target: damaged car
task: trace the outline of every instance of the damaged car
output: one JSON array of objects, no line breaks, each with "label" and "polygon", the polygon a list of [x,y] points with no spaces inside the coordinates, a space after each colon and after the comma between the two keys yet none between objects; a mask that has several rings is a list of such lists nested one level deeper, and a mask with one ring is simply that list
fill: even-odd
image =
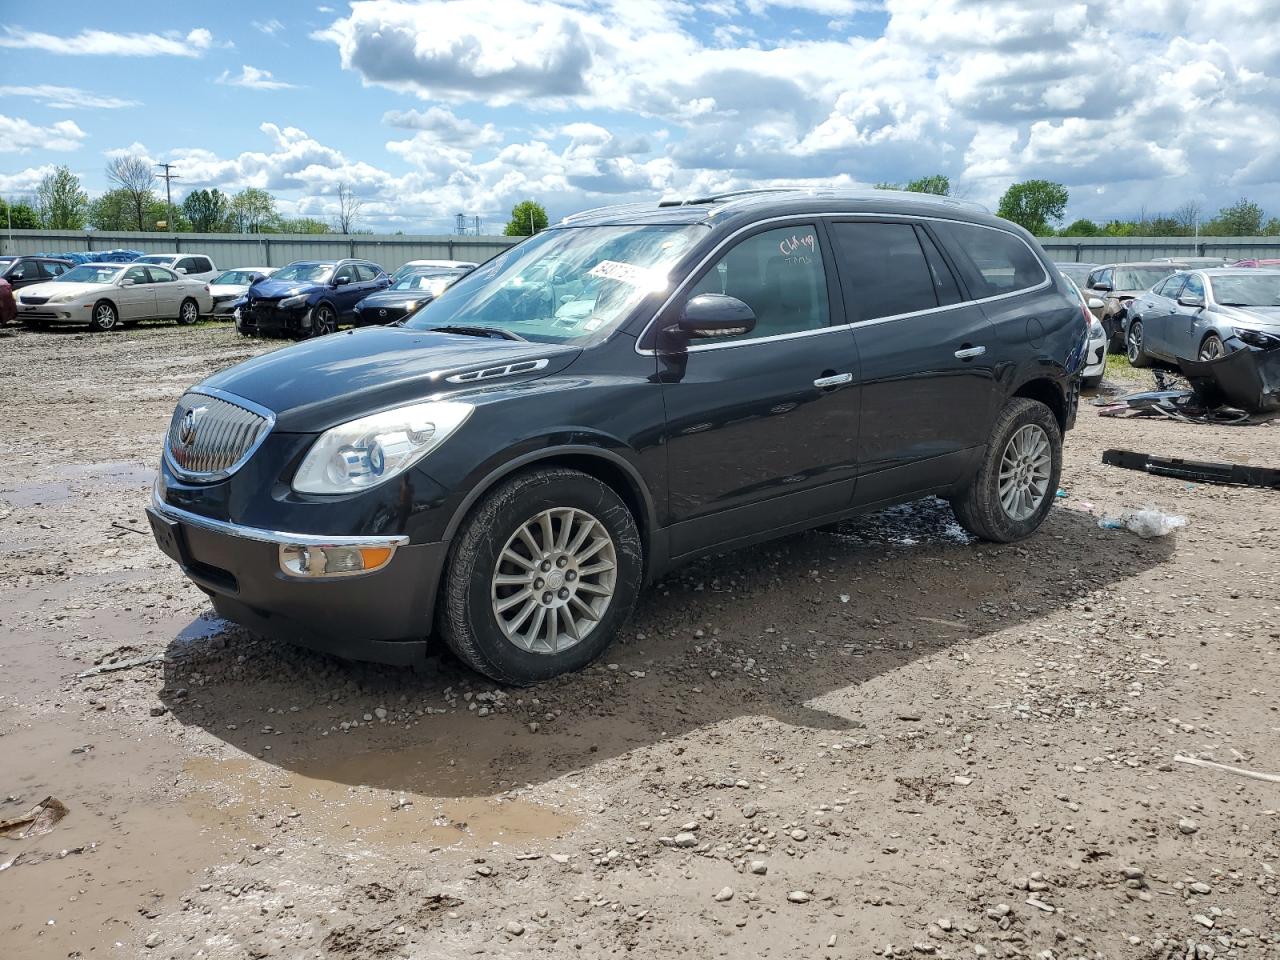
[{"label": "damaged car", "polygon": [[226,368],[185,392],[173,411],[148,515],[158,545],[211,600],[218,614],[259,633],[351,658],[416,665],[437,637],[471,667],[504,684],[530,684],[584,667],[602,654],[623,627],[643,586],[693,559],[933,495],[948,498],[961,525],[981,539],[1007,543],[1034,535],[1053,507],[1062,467],[1062,436],[1074,425],[1089,325],[1088,311],[1028,232],[961,200],[892,193],[778,189],[606,207],[566,218],[485,262],[405,321],[312,340]]},{"label": "damaged car", "polygon": [[249,286],[243,301],[234,309],[236,328],[242,335],[308,338],[336,332],[341,323],[353,321],[356,305],[367,296],[388,286],[391,280],[379,265],[366,260],[343,259],[324,261],[296,261]]},{"label": "damaged car", "polygon": [[1280,346],[1280,272],[1245,268],[1219,268],[1175,274],[1131,302],[1124,330],[1128,359],[1133,366],[1148,366],[1153,359],[1175,364],[1179,358],[1209,362],[1243,348],[1272,349]]},{"label": "damaged car", "polygon": [[1130,301],[1179,269],[1176,265],[1166,262],[1152,261],[1144,263],[1112,264],[1099,267],[1091,272],[1085,282],[1084,294],[1101,302],[1101,306],[1091,306],[1091,311],[1100,321],[1108,337],[1109,350],[1119,353],[1125,342],[1125,322]]}]

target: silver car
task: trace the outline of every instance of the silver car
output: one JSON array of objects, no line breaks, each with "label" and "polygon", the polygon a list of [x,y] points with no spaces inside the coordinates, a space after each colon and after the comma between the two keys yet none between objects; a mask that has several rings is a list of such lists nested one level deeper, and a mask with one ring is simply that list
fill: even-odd
[{"label": "silver car", "polygon": [[1154,359],[1175,362],[1178,358],[1212,360],[1239,349],[1280,347],[1280,272],[1235,268],[1218,268],[1174,274],[1138,296],[1130,303],[1125,332],[1128,359],[1133,366],[1144,366]]},{"label": "silver car", "polygon": [[243,299],[251,285],[261,279],[271,276],[279,268],[263,267],[242,267],[224,271],[209,283],[213,302],[213,315],[221,317],[231,317],[238,302]]},{"label": "silver car", "polygon": [[172,319],[183,325],[193,324],[213,307],[207,283],[189,279],[161,266],[137,264],[100,263],[79,265],[52,281],[24,288],[17,299],[17,319],[38,327],[54,324],[87,324],[91,330],[106,332],[122,324],[151,319]]}]

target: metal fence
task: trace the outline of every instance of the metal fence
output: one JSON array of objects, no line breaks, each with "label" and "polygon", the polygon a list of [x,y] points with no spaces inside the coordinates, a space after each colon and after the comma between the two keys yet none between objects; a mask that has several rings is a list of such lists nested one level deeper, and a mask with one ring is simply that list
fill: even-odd
[{"label": "metal fence", "polygon": [[264,234],[211,234],[189,233],[15,230],[11,232],[0,230],[0,252],[23,254],[105,250],[121,248],[153,253],[185,252],[207,254],[218,266],[226,268],[246,266],[278,267],[299,259],[361,258],[371,260],[391,272],[409,260],[442,259],[482,262],[502,252],[519,239],[500,236],[455,236]]},{"label": "metal fence", "polygon": [[1256,258],[1280,258],[1280,236],[1265,237],[1097,237],[1093,238],[1061,237],[1040,238],[1040,242],[1052,259],[1059,262],[1067,261],[1097,263],[1131,262],[1168,257],[1225,257],[1232,260]]}]

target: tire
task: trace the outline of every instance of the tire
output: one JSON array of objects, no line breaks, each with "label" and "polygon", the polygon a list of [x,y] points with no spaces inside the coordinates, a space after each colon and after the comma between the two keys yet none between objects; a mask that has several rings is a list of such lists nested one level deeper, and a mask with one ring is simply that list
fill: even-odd
[{"label": "tire", "polygon": [[110,301],[102,300],[94,305],[89,323],[90,330],[97,332],[107,332],[116,328],[119,323],[118,311]]},{"label": "tire", "polygon": [[182,301],[177,319],[178,325],[193,325],[198,321],[200,316],[198,303],[193,298],[187,298]]},{"label": "tire", "polygon": [[1226,346],[1218,335],[1211,333],[1205,337],[1199,348],[1197,359],[1201,361],[1210,361],[1221,358],[1227,354]]},{"label": "tire", "polygon": [[[500,683],[523,686],[581,669],[601,656],[632,611],[644,574],[643,550],[636,522],[625,503],[612,488],[590,475],[564,468],[544,468],[523,473],[501,483],[475,506],[460,529],[447,562],[438,613],[438,628],[448,645],[465,664]],[[539,562],[532,547],[545,545],[544,528],[550,530],[553,550]],[[569,555],[579,536],[585,537],[572,560]],[[562,543],[567,517],[569,544]],[[522,539],[522,531],[531,531],[532,540]],[[550,528],[538,522],[547,515]],[[498,607],[507,601],[505,617]],[[596,570],[612,562],[612,570]]]},{"label": "tire", "polygon": [[[1025,398],[1013,398],[1002,410],[992,429],[984,458],[970,486],[950,501],[957,518],[963,528],[982,540],[1005,543],[1023,539],[1037,530],[1053,505],[1059,485],[1062,463],[1062,434],[1056,418],[1050,408],[1041,402]],[[1048,463],[1029,475],[1042,477],[1034,485],[1040,496],[1025,515],[1015,515],[1008,510],[1002,500],[1000,484],[1002,467],[1008,468],[1005,451],[1014,452],[1017,438],[1041,439],[1047,446]],[[1014,469],[1021,469],[1021,464],[1015,462]]]},{"label": "tire", "polygon": [[1151,362],[1150,358],[1143,348],[1143,325],[1141,320],[1134,319],[1130,324],[1126,336],[1126,355],[1131,366],[1137,368],[1148,367]]},{"label": "tire", "polygon": [[336,312],[329,304],[320,304],[313,313],[310,337],[317,337],[337,332],[338,326],[338,317]]}]

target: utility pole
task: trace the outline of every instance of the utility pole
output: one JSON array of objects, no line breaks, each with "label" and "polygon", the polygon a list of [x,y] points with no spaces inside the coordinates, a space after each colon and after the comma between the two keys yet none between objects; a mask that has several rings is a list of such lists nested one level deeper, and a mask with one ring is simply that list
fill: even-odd
[{"label": "utility pole", "polygon": [[166,202],[168,210],[168,221],[170,231],[175,230],[174,223],[174,213],[171,198],[171,188],[170,183],[172,179],[180,179],[179,175],[171,172],[172,163],[156,163],[157,167],[162,168],[164,172],[162,176],[166,184]]}]

